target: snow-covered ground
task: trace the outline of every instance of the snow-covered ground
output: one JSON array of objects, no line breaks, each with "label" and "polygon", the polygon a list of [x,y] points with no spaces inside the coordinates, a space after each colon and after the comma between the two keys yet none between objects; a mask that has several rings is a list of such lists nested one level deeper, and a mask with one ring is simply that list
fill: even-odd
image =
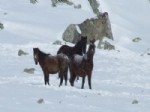
[{"label": "snow-covered ground", "polygon": [[[74,9],[73,6],[68,6],[64,4],[60,4],[56,7],[51,7],[51,0],[39,0],[39,3],[35,5],[30,4],[29,0],[0,0],[0,20],[4,25],[4,29],[0,31],[0,111],[4,112],[8,112],[12,111],[17,112],[60,112],[64,111],[65,112],[102,112],[149,112],[150,108],[150,56],[143,52],[150,48],[149,44],[150,40],[149,36],[150,22],[148,22],[150,19],[150,4],[148,0],[133,0],[129,1],[119,0],[111,1],[113,0],[100,0],[100,10],[104,12],[107,11],[109,14],[113,32],[114,38],[113,44],[116,46],[116,50],[108,51],[97,49],[94,58],[94,67],[92,79],[92,90],[88,90],[87,79],[85,82],[85,89],[80,89],[81,85],[81,80],[75,83],[75,87],[70,87],[69,80],[67,86],[58,87],[59,81],[57,78],[58,74],[50,76],[50,86],[45,86],[44,84],[42,71],[39,65],[37,66],[34,64],[32,48],[37,47],[46,52],[55,55],[60,46],[51,44],[56,40],[62,40],[61,37],[63,32],[68,25],[72,23],[79,23],[87,19],[95,16],[91,10],[89,3],[85,0],[79,1],[81,0],[71,0],[77,3],[75,4],[82,3],[82,9]],[[34,67],[36,70],[34,74],[28,74],[23,72],[24,68],[30,68]],[[29,53],[29,55],[23,56],[17,56],[19,48]],[[142,40],[136,44],[131,40],[135,38],[139,36]],[[44,99],[44,103],[40,104],[36,102],[40,99]],[[133,100],[137,100],[138,104],[132,104]],[[140,55],[144,53],[144,56]]]}]

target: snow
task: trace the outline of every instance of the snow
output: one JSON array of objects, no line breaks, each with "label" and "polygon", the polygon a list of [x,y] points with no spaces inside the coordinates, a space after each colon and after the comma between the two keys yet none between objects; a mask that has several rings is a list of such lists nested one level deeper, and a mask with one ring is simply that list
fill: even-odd
[{"label": "snow", "polygon": [[[148,22],[150,18],[149,9],[150,11],[150,4],[148,0],[125,1],[123,0],[100,0],[100,10],[104,12],[107,11],[109,15],[114,37],[114,42],[112,43],[116,46],[116,50],[109,51],[105,50],[97,49],[94,56],[94,65],[92,79],[92,90],[88,89],[87,78],[85,81],[85,89],[80,89],[81,85],[82,79],[75,83],[75,87],[71,87],[68,80],[67,86],[64,85],[58,88],[59,82],[58,75],[50,75],[50,86],[45,86],[44,83],[42,70],[39,65],[35,65],[33,57],[33,47],[37,47],[41,50],[47,53],[50,53],[55,56],[57,51],[61,46],[51,44],[56,40],[62,40],[61,37],[63,32],[68,25],[72,23],[74,24],[79,23],[88,18],[95,17],[95,16],[91,10],[87,0],[72,0],[77,4],[81,3],[83,5],[81,9],[74,9],[73,6],[68,6],[64,4],[60,4],[56,7],[51,7],[51,0],[39,0],[39,4],[32,5],[29,0],[0,0],[0,20],[4,25],[4,29],[0,31],[0,98],[0,110],[3,112],[8,112],[12,111],[17,112],[25,112],[29,111],[34,112],[63,112],[78,112],[76,111],[85,112],[140,112],[149,112],[150,98],[150,56],[146,54],[149,50],[149,44],[150,40],[149,35],[150,23]],[[24,68],[30,68],[32,67],[36,69],[34,74],[28,74],[23,72]],[[17,56],[19,49],[21,49],[30,54],[25,56]],[[136,37],[140,37],[142,40],[137,43],[131,41]],[[44,100],[42,104],[37,103],[40,98]],[[132,104],[133,100],[138,100],[138,104]],[[68,44],[73,46],[71,43],[66,43]]]}]

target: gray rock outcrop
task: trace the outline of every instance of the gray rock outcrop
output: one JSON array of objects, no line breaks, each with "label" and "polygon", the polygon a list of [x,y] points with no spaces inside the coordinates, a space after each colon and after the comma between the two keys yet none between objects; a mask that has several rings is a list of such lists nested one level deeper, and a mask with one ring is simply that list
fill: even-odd
[{"label": "gray rock outcrop", "polygon": [[94,13],[97,15],[100,15],[99,8],[98,10],[99,4],[96,0],[88,0]]},{"label": "gray rock outcrop", "polygon": [[81,35],[79,34],[81,33],[78,33],[77,29],[75,24],[70,24],[72,25],[69,25],[63,34],[63,40],[67,41],[68,42],[75,43],[79,40]]},{"label": "gray rock outcrop", "polygon": [[79,24],[79,27],[81,31],[81,35],[86,35],[89,39],[91,38],[95,38],[97,40],[101,40],[105,37],[106,37],[113,40],[113,34],[112,36],[111,26],[109,20],[108,13],[106,12],[100,15],[96,18],[88,19],[83,22],[84,23]]},{"label": "gray rock outcrop", "polygon": [[98,40],[102,41],[104,37],[106,37],[113,40],[113,37],[111,29],[111,25],[109,20],[108,13],[106,12],[100,15],[96,18],[93,18],[85,20],[83,23],[79,24],[78,25],[79,28],[81,32],[81,34],[78,31],[75,24],[73,24],[69,25],[63,34],[63,40],[67,41],[68,42],[75,43],[79,40],[81,35],[84,36],[87,36],[88,40],[87,38],[88,43],[90,39],[95,38],[97,40]]}]

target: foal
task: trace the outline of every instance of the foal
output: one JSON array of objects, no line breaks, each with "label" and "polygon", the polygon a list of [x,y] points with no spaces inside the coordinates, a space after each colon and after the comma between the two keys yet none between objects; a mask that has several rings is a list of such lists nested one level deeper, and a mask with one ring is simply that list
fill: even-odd
[{"label": "foal", "polygon": [[55,56],[53,56],[49,54],[47,54],[39,50],[39,48],[33,48],[33,53],[34,59],[36,66],[39,63],[43,71],[44,75],[44,79],[45,85],[48,84],[49,86],[49,74],[54,74],[58,73],[60,77],[60,85],[58,86],[61,86],[63,82],[63,76],[65,79],[65,85],[67,85],[67,81],[68,65],[68,58],[67,56],[63,54],[59,54]]},{"label": "foal", "polygon": [[81,59],[77,58],[80,56],[78,55],[74,55],[72,59],[71,60],[69,68],[70,68],[70,82],[71,86],[74,86],[74,82],[77,75],[78,76],[82,77],[82,88],[81,86],[82,90],[84,87],[85,79],[86,75],[88,77],[88,81],[89,89],[92,89],[91,85],[91,81],[93,66],[93,57],[95,53],[95,43],[94,45],[95,39],[94,39],[90,41],[90,44],[87,52]]}]

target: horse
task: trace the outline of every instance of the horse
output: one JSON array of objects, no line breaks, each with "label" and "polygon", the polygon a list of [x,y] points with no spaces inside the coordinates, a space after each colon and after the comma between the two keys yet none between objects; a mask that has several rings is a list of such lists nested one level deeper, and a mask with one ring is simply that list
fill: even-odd
[{"label": "horse", "polygon": [[86,53],[87,38],[87,36],[83,37],[85,36],[81,36],[81,38],[75,45],[75,46],[62,45],[59,49],[57,53],[58,54],[62,53],[66,55],[70,58],[75,54],[77,54],[82,55]]},{"label": "horse", "polygon": [[42,69],[44,75],[44,79],[45,85],[48,84],[49,86],[49,74],[54,74],[58,73],[60,77],[60,85],[58,86],[61,86],[63,82],[63,78],[65,78],[65,85],[67,85],[67,81],[68,65],[68,58],[67,56],[63,54],[59,54],[55,56],[50,55],[52,54],[47,54],[42,51],[38,48],[33,48],[33,53],[34,59],[36,66],[39,62],[39,64]]},{"label": "horse", "polygon": [[[72,58],[74,54],[77,54],[82,56],[82,55],[86,53],[87,38],[87,36],[81,36],[81,39],[74,45],[76,46],[71,47],[73,46],[63,45],[61,46],[58,51],[57,54],[62,53],[68,56],[70,60]],[[79,77],[77,77],[77,80],[79,80]],[[58,77],[60,77],[59,75]]]},{"label": "horse", "polygon": [[85,78],[86,76],[88,77],[88,81],[89,89],[92,89],[91,84],[91,80],[93,68],[93,59],[95,52],[95,39],[91,40],[90,39],[90,44],[87,52],[84,56],[74,55],[69,64],[70,76],[70,82],[71,86],[74,86],[74,82],[77,75],[78,76],[82,77],[82,84],[81,89],[84,89]]}]

